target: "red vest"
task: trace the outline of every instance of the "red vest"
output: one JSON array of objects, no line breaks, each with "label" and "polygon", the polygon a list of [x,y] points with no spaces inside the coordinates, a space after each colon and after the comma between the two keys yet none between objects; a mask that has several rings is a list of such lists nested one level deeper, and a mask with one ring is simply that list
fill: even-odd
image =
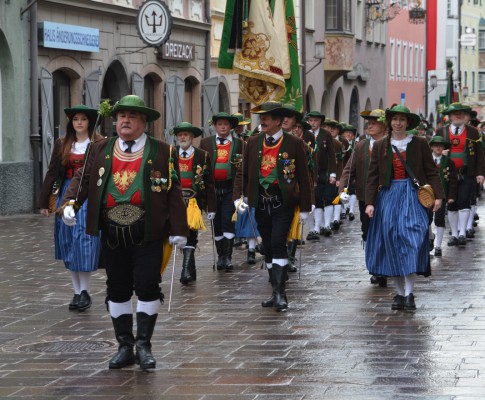
[{"label": "red vest", "polygon": [[[406,172],[405,167],[401,161],[398,157],[396,153],[393,153],[393,157],[392,161],[393,167],[393,179],[397,180],[401,180],[406,178]],[[401,155],[404,161],[406,161],[406,152],[405,152],[400,151]]]},{"label": "red vest", "polygon": [[70,154],[70,156],[68,162],[66,166],[66,178],[71,179],[72,179],[80,167],[81,168],[84,164],[84,159],[85,155],[83,154]]},{"label": "red vest", "polygon": [[181,178],[181,182],[182,188],[188,188],[192,189],[193,184],[192,183],[192,177],[183,177],[186,176],[193,176],[190,174],[184,174],[187,173],[191,173],[193,169],[193,166],[194,152],[191,157],[187,158],[183,158],[179,157],[179,166]]},{"label": "red vest", "polygon": [[[230,165],[228,165],[232,142],[228,141],[227,143],[223,145],[217,144],[217,155],[214,172],[214,177],[216,181],[224,181],[228,179],[228,175],[230,170]],[[219,168],[222,166],[219,164],[225,164],[225,168]]]},{"label": "red vest", "polygon": [[[263,141],[263,152],[260,167],[260,172],[261,176],[266,177],[271,174],[271,173],[276,166],[278,159],[279,152],[282,142],[282,137],[276,144],[270,147]],[[277,184],[277,174],[276,179],[272,182]]]},{"label": "red vest", "polygon": [[454,135],[451,131],[451,126],[450,131],[449,137],[451,144],[450,157],[452,158],[456,168],[460,168],[464,167],[464,157],[454,157],[453,154],[462,154],[465,152],[466,140],[466,128],[458,135]]}]

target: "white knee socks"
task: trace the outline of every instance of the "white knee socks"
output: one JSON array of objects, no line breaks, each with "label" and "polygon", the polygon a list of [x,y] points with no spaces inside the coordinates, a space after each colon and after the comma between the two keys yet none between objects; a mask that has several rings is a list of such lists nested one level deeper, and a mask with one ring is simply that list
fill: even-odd
[{"label": "white knee socks", "polygon": [[466,234],[466,228],[468,220],[470,213],[470,209],[463,209],[458,211],[458,221],[459,235],[461,236],[465,236]]},{"label": "white knee socks", "polygon": [[142,312],[150,316],[153,315],[158,314],[158,313],[160,306],[160,300],[156,300],[147,302],[139,300],[137,302],[137,313]]},{"label": "white knee socks", "polygon": [[324,221],[325,225],[323,226],[326,228],[330,228],[331,224],[334,221],[332,220],[333,214],[333,205],[329,206],[326,206],[324,210]]},{"label": "white knee socks", "polygon": [[118,303],[110,301],[108,302],[109,310],[110,314],[112,318],[117,318],[122,315],[125,314],[131,314],[133,313],[132,308],[132,303],[130,299],[129,301],[121,303]]},{"label": "white knee socks", "polygon": [[456,211],[448,211],[448,219],[450,227],[452,234],[452,236],[457,238],[458,236],[458,212]]}]

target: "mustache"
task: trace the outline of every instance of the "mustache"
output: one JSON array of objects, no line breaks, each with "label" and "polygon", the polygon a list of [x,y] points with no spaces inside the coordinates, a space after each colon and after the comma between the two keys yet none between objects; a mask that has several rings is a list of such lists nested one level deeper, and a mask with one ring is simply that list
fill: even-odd
[{"label": "mustache", "polygon": [[125,124],[122,124],[121,128],[129,128],[132,126],[128,123],[123,123]]}]

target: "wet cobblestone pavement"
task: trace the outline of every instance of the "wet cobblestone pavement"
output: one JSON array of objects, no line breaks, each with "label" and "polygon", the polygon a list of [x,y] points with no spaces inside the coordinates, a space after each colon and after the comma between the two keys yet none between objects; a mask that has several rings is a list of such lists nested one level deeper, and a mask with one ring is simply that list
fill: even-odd
[{"label": "wet cobblestone pavement", "polygon": [[105,289],[104,271],[100,270],[92,276],[93,307],[84,313],[68,311],[67,305],[72,298],[70,276],[61,263],[53,259],[53,219],[36,215],[0,217],[0,399],[101,399],[105,400],[150,399],[370,399],[485,399],[485,249],[485,209],[481,206],[477,237],[464,248],[446,247],[446,236],[442,259],[432,257],[433,277],[418,278],[415,290],[417,309],[415,313],[391,312],[392,282],[386,289],[371,285],[365,268],[358,221],[345,221],[340,231],[315,243],[307,242],[303,248],[303,266],[300,279],[293,273],[287,287],[290,310],[285,314],[262,308],[260,304],[271,292],[266,270],[244,264],[246,250],[235,250],[235,272],[229,273],[212,271],[213,258],[209,231],[201,235],[201,251],[195,254],[198,268],[197,283],[183,288],[179,282],[181,258],[178,254],[171,311],[167,313],[171,263],[164,276],[162,286],[166,301],[161,310],[153,340],[153,349],[157,362],[156,370],[147,374],[137,367],[108,371],[108,361],[117,349],[109,316],[104,305]]}]

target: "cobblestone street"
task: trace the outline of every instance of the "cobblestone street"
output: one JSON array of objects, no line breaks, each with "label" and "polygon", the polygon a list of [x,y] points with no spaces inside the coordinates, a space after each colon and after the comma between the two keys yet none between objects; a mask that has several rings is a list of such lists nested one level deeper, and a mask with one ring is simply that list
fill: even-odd
[{"label": "cobblestone street", "polygon": [[53,219],[36,215],[0,217],[0,398],[5,399],[157,399],[370,399],[485,399],[485,323],[484,210],[481,206],[476,238],[464,248],[446,247],[446,234],[442,259],[431,256],[433,274],[430,279],[418,278],[415,291],[417,310],[414,314],[391,311],[393,292],[392,283],[386,288],[370,285],[361,244],[358,217],[354,222],[345,221],[338,233],[303,246],[301,279],[293,273],[287,285],[289,309],[285,314],[262,308],[261,301],[270,295],[271,289],[260,261],[256,266],[245,265],[246,249],[235,250],[235,271],[231,273],[212,271],[213,258],[209,229],[200,236],[201,251],[196,253],[197,282],[186,288],[179,283],[181,256],[177,256],[171,311],[167,312],[173,256],[163,278],[162,288],[166,299],[158,319],[153,345],[158,369],[147,374],[137,367],[109,371],[108,362],[117,349],[110,319],[105,306],[105,274],[101,269],[92,276],[93,307],[84,313],[68,311],[67,305],[72,298],[70,276],[61,263],[53,259]]}]

